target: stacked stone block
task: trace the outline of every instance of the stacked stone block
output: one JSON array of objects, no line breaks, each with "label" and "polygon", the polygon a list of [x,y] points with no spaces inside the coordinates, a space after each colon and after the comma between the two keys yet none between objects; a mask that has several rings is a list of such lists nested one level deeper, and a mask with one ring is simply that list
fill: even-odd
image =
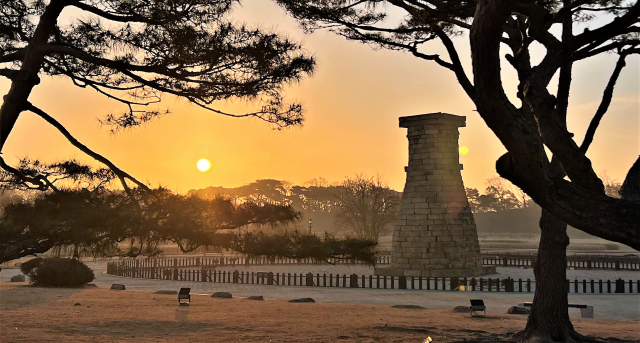
[{"label": "stacked stone block", "polygon": [[434,113],[400,118],[400,127],[408,128],[409,152],[409,165],[405,168],[407,175],[400,211],[393,231],[391,266],[387,268],[376,269],[376,273],[382,275],[397,275],[431,277],[457,277],[482,275],[483,271],[476,227],[466,196],[461,173],[462,166],[459,162],[458,128],[466,125],[466,117],[442,113]]}]

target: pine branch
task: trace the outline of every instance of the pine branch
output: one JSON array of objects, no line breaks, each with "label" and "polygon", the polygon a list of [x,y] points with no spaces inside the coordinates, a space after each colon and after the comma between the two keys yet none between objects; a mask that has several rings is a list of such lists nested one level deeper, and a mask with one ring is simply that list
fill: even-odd
[{"label": "pine branch", "polygon": [[150,191],[149,187],[121,169],[105,157],[93,151],[73,137],[69,131],[65,127],[52,117],[42,110],[29,103],[27,107],[28,110],[36,114],[60,131],[63,135],[70,143],[83,152],[96,160],[104,164],[115,173],[120,180],[125,191],[133,197],[131,190],[127,184],[126,179],[130,180],[143,190]]}]

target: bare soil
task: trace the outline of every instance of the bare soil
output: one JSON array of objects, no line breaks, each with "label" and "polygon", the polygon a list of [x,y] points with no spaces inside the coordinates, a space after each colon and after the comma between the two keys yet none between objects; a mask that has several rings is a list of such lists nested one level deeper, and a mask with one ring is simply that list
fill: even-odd
[{"label": "bare soil", "polygon": [[[464,341],[509,341],[509,335],[525,327],[526,315],[492,314],[479,318],[449,310],[425,309],[397,309],[386,306],[336,303],[290,303],[280,300],[253,301],[241,298],[227,299],[212,298],[207,295],[192,295],[191,306],[178,306],[177,296],[154,294],[149,291],[114,291],[99,288],[69,289],[37,288],[21,283],[6,283],[0,283],[0,341],[7,342],[423,342],[430,336],[434,343]],[[573,324],[581,334],[602,337],[615,337],[632,341],[640,338],[640,321],[626,321],[575,319]]]}]

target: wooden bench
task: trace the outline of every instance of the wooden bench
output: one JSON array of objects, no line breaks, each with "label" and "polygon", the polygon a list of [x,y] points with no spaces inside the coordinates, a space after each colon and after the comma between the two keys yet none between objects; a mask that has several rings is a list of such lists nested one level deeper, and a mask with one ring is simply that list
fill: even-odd
[{"label": "wooden bench", "polygon": [[[581,318],[594,318],[594,310],[592,305],[578,304],[568,304],[568,307],[572,308],[576,308],[580,309],[581,314]],[[518,307],[522,308],[526,307],[530,307],[532,306],[532,302],[526,302],[522,303],[518,303]]]}]

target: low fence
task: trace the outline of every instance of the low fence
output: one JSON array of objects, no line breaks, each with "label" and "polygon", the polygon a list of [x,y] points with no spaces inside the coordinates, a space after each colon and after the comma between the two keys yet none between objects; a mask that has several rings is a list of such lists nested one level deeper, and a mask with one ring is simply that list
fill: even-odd
[{"label": "low fence", "polygon": [[[624,270],[631,270],[640,271],[640,257],[636,256],[587,255],[569,255],[567,258],[567,268],[578,269]],[[496,254],[482,254],[482,261],[483,265],[492,265],[506,267],[533,267],[537,256],[536,254],[525,254],[527,255],[517,254],[500,253]]]},{"label": "low fence", "polygon": [[[204,256],[170,257],[139,259],[129,259],[116,262],[125,264],[129,267],[148,268],[152,267],[165,268],[198,268],[203,267],[212,268],[220,266],[281,265],[328,264],[362,264],[362,262],[352,260],[336,259],[330,259],[326,261],[319,261],[310,258],[302,259],[262,257],[252,257],[241,255],[231,255],[229,256]],[[636,256],[631,257],[599,255],[574,255],[567,257],[567,268],[580,269],[623,270],[640,271],[640,258]],[[536,254],[521,255],[517,254],[482,254],[482,264],[491,266],[532,268],[536,260]],[[377,258],[377,265],[387,265],[391,263],[391,256],[384,255]]]},{"label": "low fence", "polygon": [[[248,284],[278,285],[287,286],[344,287],[351,288],[442,290],[461,290],[461,286],[468,291],[523,292],[535,292],[535,281],[509,278],[504,279],[496,278],[441,278],[367,275],[309,274],[261,272],[219,271],[204,267],[200,269],[188,269],[153,267],[143,267],[120,262],[110,262],[107,266],[107,274],[127,277],[184,281]],[[640,293],[640,280],[619,280],[567,280],[567,289],[568,293],[585,294],[622,293]]]},{"label": "low fence", "polygon": [[[136,259],[127,259],[113,263],[119,263],[129,268],[149,268],[153,267],[160,268],[188,268],[199,267],[210,268],[226,266],[231,266],[270,265],[322,264],[363,264],[363,262],[351,260],[337,259],[331,259],[319,262],[317,260],[309,258],[301,259],[281,258],[259,257],[252,257],[241,255],[233,255],[229,256],[209,256],[187,257],[175,257]],[[390,256],[378,256],[376,264],[381,265],[390,263]]]}]

